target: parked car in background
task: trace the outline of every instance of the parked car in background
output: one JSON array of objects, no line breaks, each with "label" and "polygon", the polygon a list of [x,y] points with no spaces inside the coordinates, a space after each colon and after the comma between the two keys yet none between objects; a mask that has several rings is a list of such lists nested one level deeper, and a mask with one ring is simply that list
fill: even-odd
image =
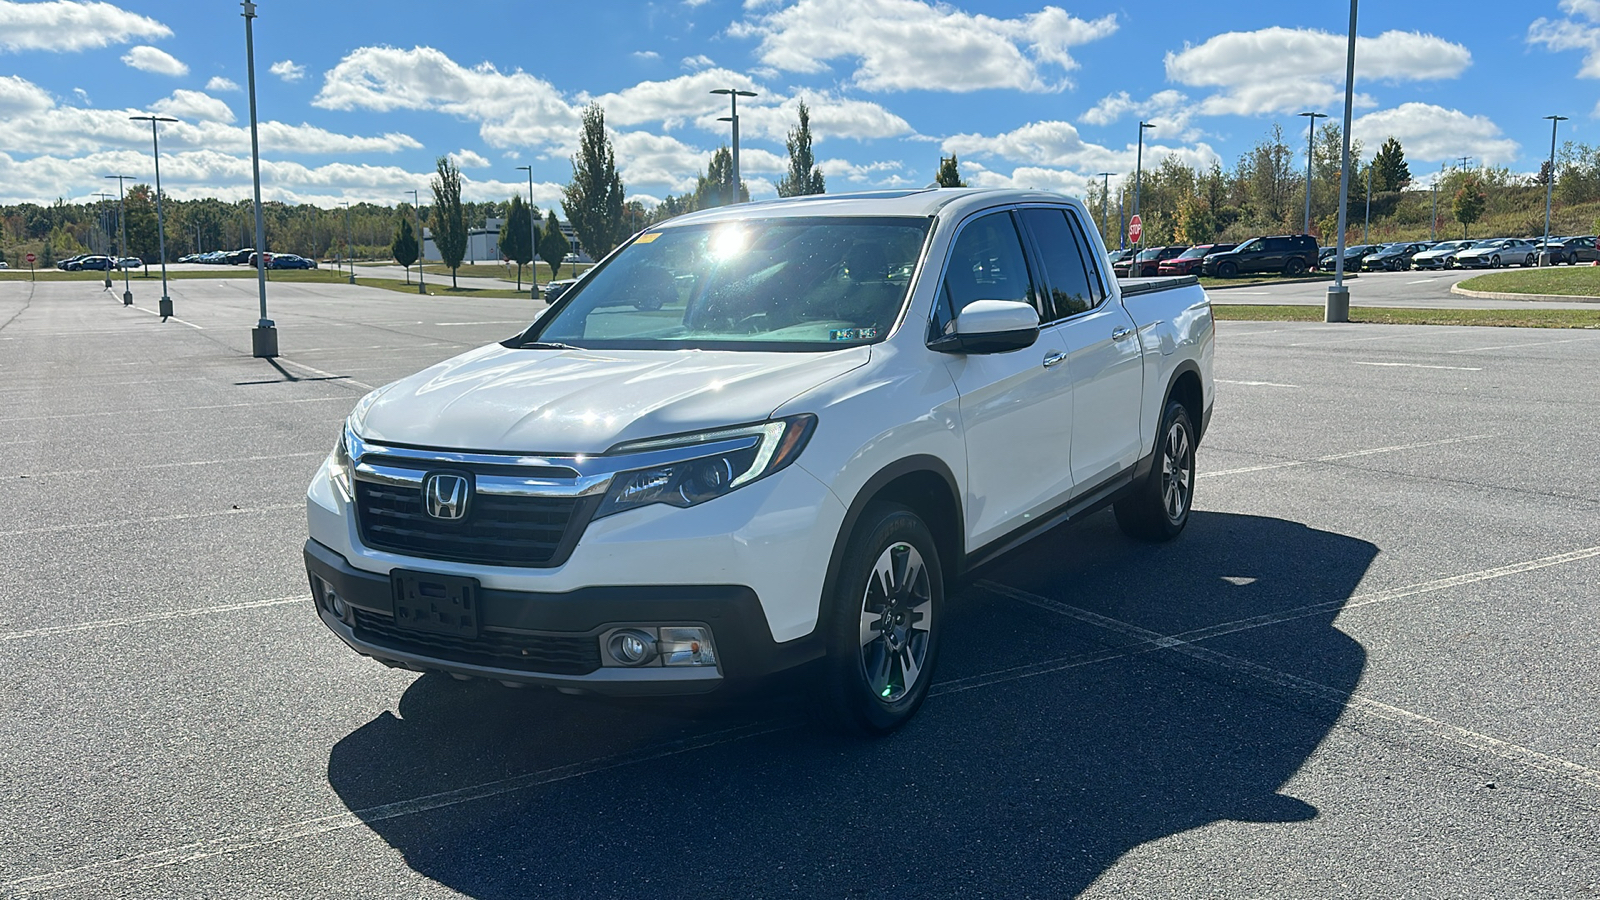
[{"label": "parked car in background", "polygon": [[1214,243],[1192,246],[1179,255],[1158,264],[1156,274],[1161,276],[1198,274],[1202,260],[1208,255],[1233,249],[1237,245],[1230,243]]},{"label": "parked car in background", "polygon": [[1139,252],[1135,260],[1127,260],[1113,264],[1113,270],[1118,278],[1137,277],[1153,277],[1157,274],[1160,262],[1176,258],[1189,248],[1183,245],[1170,245],[1148,248]]},{"label": "parked car in background", "polygon": [[1383,270],[1388,271],[1400,271],[1409,269],[1414,255],[1432,246],[1427,242],[1400,242],[1386,245],[1362,259],[1362,268],[1369,271]]},{"label": "parked car in background", "polygon": [[562,296],[562,294],[576,282],[576,279],[563,279],[561,280],[553,280],[547,283],[544,288],[544,298],[547,303],[553,303]]},{"label": "parked car in background", "polygon": [[5,260],[0,260],[0,269],[10,269],[9,265]]},{"label": "parked car in background", "polygon": [[1456,267],[1456,254],[1470,246],[1475,242],[1463,240],[1455,240],[1434,243],[1427,249],[1416,253],[1411,260],[1412,269],[1447,269]]},{"label": "parked car in background", "polygon": [[315,261],[293,254],[269,254],[269,269],[314,269],[318,266]]},{"label": "parked car in background", "polygon": [[234,251],[228,252],[225,257],[228,264],[237,265],[243,264],[252,259],[255,253],[254,248],[243,248]]},{"label": "parked car in background", "polygon": [[79,263],[90,254],[77,254],[57,261],[55,265],[58,269],[66,271],[78,271]]},{"label": "parked car in background", "polygon": [[114,267],[114,262],[109,257],[98,255],[94,255],[84,257],[78,261],[76,270],[108,271]]},{"label": "parked car in background", "polygon": [[1536,245],[1539,263],[1543,265],[1551,265],[1587,263],[1600,260],[1600,250],[1597,250],[1595,235],[1560,238],[1551,238],[1548,244],[1542,243]]},{"label": "parked car in background", "polygon": [[[1344,267],[1347,272],[1359,270],[1365,257],[1380,250],[1384,245],[1378,244],[1346,245]],[[1336,248],[1325,248],[1330,250],[1319,264],[1320,269],[1332,272],[1335,268],[1335,257],[1337,252]]]},{"label": "parked car in background", "polygon": [[1468,268],[1498,268],[1515,264],[1527,267],[1533,266],[1536,260],[1536,250],[1532,243],[1523,239],[1498,238],[1478,241],[1470,247],[1459,252],[1456,257],[1457,266]]},{"label": "parked car in background", "polygon": [[1251,272],[1279,272],[1291,276],[1303,274],[1314,267],[1318,258],[1318,244],[1313,236],[1301,234],[1250,238],[1231,250],[1211,254],[1202,258],[1201,273],[1225,278]]},{"label": "parked car in background", "polygon": [[1131,259],[1135,251],[1129,248],[1108,251],[1107,261],[1114,267],[1116,263],[1122,262]]},{"label": "parked car in background", "polygon": [[117,269],[130,269],[143,268],[144,264],[141,258],[135,257],[124,257],[116,261]]}]

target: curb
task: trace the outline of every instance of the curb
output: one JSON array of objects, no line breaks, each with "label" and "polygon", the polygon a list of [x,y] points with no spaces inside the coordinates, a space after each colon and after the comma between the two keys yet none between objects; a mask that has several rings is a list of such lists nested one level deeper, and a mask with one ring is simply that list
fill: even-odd
[{"label": "curb", "polygon": [[1472,298],[1540,302],[1557,302],[1600,303],[1600,297],[1559,295],[1482,291],[1461,288],[1458,283],[1450,286],[1451,293]]},{"label": "curb", "polygon": [[[1225,285],[1216,285],[1205,288],[1207,291],[1257,287],[1279,285],[1317,283],[1325,283],[1332,284],[1332,278],[1298,278],[1294,279],[1284,279],[1269,281],[1259,281]],[[1357,278],[1356,274],[1348,272],[1344,276],[1347,281]]]}]

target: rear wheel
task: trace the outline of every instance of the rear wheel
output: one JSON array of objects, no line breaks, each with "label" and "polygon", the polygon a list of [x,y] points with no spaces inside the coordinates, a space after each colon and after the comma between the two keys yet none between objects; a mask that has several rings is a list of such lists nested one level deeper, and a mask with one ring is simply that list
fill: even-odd
[{"label": "rear wheel", "polygon": [[1523,268],[1533,267],[1535,259],[1533,254],[1528,254],[1523,261]]},{"label": "rear wheel", "polygon": [[855,529],[830,602],[826,655],[822,665],[822,688],[815,711],[826,725],[846,733],[867,736],[887,734],[911,719],[926,697],[938,655],[944,584],[939,558],[929,528],[913,510],[897,504],[875,503],[866,510]]},{"label": "rear wheel", "polygon": [[1231,278],[1237,275],[1238,269],[1236,264],[1232,262],[1223,262],[1217,266],[1217,273],[1220,277],[1227,278]]},{"label": "rear wheel", "polygon": [[1304,273],[1306,267],[1304,261],[1298,258],[1292,258],[1287,261],[1284,271],[1287,276],[1293,277]]},{"label": "rear wheel", "polygon": [[1132,494],[1115,504],[1114,511],[1119,526],[1128,536],[1151,541],[1165,541],[1176,537],[1185,527],[1190,514],[1195,476],[1196,435],[1189,413],[1181,403],[1174,400],[1169,402],[1162,420],[1154,462],[1148,477]]}]

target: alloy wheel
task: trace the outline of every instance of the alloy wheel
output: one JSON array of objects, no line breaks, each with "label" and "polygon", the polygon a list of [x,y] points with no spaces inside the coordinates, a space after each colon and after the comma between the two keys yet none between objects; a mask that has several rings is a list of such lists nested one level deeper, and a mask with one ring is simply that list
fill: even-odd
[{"label": "alloy wheel", "polygon": [[932,622],[932,592],[927,565],[918,550],[909,543],[896,542],[885,548],[874,564],[863,593],[860,617],[860,659],[869,689],[882,701],[892,703],[904,697],[921,679],[927,659]]},{"label": "alloy wheel", "polygon": [[1162,496],[1164,509],[1169,520],[1175,523],[1179,522],[1187,511],[1192,489],[1193,474],[1193,459],[1187,429],[1179,422],[1174,422],[1169,429],[1164,443],[1162,461]]}]

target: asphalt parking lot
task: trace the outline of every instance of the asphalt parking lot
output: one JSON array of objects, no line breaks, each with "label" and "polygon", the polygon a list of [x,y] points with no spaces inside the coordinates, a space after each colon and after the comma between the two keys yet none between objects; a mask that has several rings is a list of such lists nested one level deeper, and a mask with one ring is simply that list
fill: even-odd
[{"label": "asphalt parking lot", "polygon": [[513,332],[532,314],[529,301],[425,298],[345,285],[273,285],[283,358],[274,364],[248,357],[254,281],[173,281],[177,320],[160,323],[149,287],[129,310],[93,283],[0,283],[0,545],[8,576],[0,585],[0,896],[823,897],[1600,897],[1600,484],[1599,331],[1227,322],[1219,324],[1216,415],[1201,451],[1195,518],[1174,544],[1132,544],[1105,514],[1034,541],[957,587],[934,695],[911,726],[883,741],[857,743],[814,733],[790,691],[692,703],[603,701],[397,672],[353,655],[314,618],[301,562],[304,488],[361,393],[432,362]]}]

